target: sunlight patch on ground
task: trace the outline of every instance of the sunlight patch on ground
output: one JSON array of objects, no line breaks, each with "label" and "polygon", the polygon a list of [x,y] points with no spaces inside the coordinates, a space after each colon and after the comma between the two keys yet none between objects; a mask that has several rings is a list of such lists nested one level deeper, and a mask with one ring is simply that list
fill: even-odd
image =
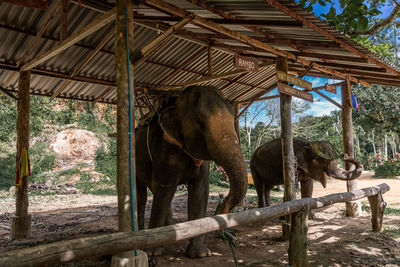
[{"label": "sunlight patch on ground", "polygon": [[345,247],[345,249],[348,249],[356,251],[362,254],[372,255],[377,256],[383,256],[384,254],[382,249],[375,248],[373,247],[369,247],[369,249],[365,249],[358,246],[354,244],[350,244]]},{"label": "sunlight patch on ground", "polygon": [[332,236],[333,237],[330,237],[325,240],[321,241],[321,243],[334,243],[340,240],[340,238]]}]

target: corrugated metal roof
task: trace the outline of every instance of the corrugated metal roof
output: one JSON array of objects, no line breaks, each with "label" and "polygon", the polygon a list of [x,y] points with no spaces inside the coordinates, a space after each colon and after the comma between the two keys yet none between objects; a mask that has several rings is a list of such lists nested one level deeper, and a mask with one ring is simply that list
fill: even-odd
[{"label": "corrugated metal roof", "polygon": [[[166,86],[175,86],[185,82],[207,77],[208,71],[207,43],[213,44],[213,63],[214,75],[226,73],[236,70],[232,60],[235,53],[254,57],[262,61],[274,60],[276,56],[270,52],[255,48],[198,26],[193,23],[189,23],[137,68],[135,74],[136,89],[153,89]],[[114,38],[107,42],[101,50],[75,77],[69,77],[85,58],[114,28],[114,23],[110,23],[78,43],[32,69],[31,92],[39,95],[52,96],[65,80],[70,81],[57,97],[108,103],[117,103],[115,88],[104,94],[102,93],[115,84],[114,55]],[[394,74],[372,62],[365,60],[306,26],[290,25],[257,25],[257,28],[266,32],[266,36],[255,32],[242,25],[223,23],[224,27],[258,39],[275,47],[302,57],[319,64],[366,81],[395,85],[400,85],[399,75]],[[47,12],[0,2],[0,72],[0,85],[6,81],[12,72],[18,71],[19,67],[17,63],[23,56],[50,15],[61,1],[51,1]],[[276,84],[275,67],[272,65],[256,71],[201,83],[219,87],[230,102],[248,102],[256,97],[260,97]],[[280,21],[284,24],[297,22],[292,17],[260,0],[254,1],[230,1],[216,0],[207,1],[207,5],[237,18],[255,21]],[[140,50],[171,25],[175,24],[171,16],[145,5],[135,7],[135,16],[162,17],[157,20],[138,20],[134,29],[134,50]],[[68,35],[87,25],[113,6],[109,2],[98,0],[83,1],[81,6],[70,0],[68,18]],[[387,66],[391,65],[344,36],[316,16],[287,1],[278,1],[357,50]],[[32,52],[26,57],[25,62],[37,57],[59,43],[60,29],[60,12],[57,12]],[[168,0],[167,2],[207,19],[223,19],[220,15],[213,13],[186,0]],[[6,86],[8,91],[16,92],[18,84],[18,75],[14,75]],[[305,67],[295,62],[289,62],[289,71],[295,74],[303,71]],[[313,69],[308,75],[314,76],[334,77]],[[191,62],[185,62],[198,52],[198,57]]]}]

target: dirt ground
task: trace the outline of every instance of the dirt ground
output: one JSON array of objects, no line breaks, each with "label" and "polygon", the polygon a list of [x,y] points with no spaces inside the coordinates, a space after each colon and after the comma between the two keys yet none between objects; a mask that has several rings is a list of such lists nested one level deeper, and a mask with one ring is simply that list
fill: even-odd
[{"label": "dirt ground", "polygon": [[[362,217],[352,218],[345,217],[345,205],[341,203],[327,208],[315,211],[315,218],[309,221],[308,237],[309,241],[309,260],[312,266],[400,266],[400,215],[384,215],[384,231],[375,234],[371,230],[370,214],[365,211]],[[99,196],[75,194],[66,195],[36,196],[31,196],[29,210],[32,215],[32,237],[26,240],[10,242],[9,237],[10,217],[14,212],[15,200],[3,191],[0,195],[0,258],[2,252],[13,250],[45,243],[102,233],[117,232],[117,213],[116,196]],[[281,230],[280,222],[276,220],[254,225],[239,227],[233,229],[237,236],[236,246],[236,255],[240,266],[288,266],[287,251],[288,243],[279,241]],[[190,259],[184,256],[184,250],[188,241],[180,242],[167,248],[166,254],[157,258],[159,266],[234,266],[232,257],[228,247],[214,232],[204,236],[205,243],[212,252],[212,257],[197,259]],[[359,180],[359,188],[367,187],[386,182],[392,189],[382,196],[388,204],[388,208],[400,209],[400,179],[378,179],[372,178],[372,173],[365,172]],[[320,184],[314,183],[314,197],[346,191],[345,183],[331,180],[325,190]],[[177,222],[186,221],[186,194],[176,196],[173,203],[174,218]],[[71,264],[66,266],[108,266],[110,262],[110,257],[105,257],[97,261],[88,261]],[[213,214],[218,201],[217,193],[210,196],[208,215]],[[253,192],[253,197],[249,194],[248,208],[257,206]],[[275,197],[283,194],[280,192],[274,192]],[[362,199],[362,203],[368,205],[367,199]],[[148,219],[150,212],[149,208],[145,214]]]}]

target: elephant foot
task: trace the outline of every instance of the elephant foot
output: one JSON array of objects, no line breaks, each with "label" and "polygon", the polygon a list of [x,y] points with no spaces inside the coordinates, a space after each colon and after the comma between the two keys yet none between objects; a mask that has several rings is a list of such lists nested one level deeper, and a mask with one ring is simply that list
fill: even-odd
[{"label": "elephant foot", "polygon": [[165,250],[165,248],[161,246],[160,247],[156,247],[152,248],[146,250],[146,252],[149,258],[151,257],[154,258],[154,256],[159,256],[163,254],[164,254]]},{"label": "elephant foot", "polygon": [[207,257],[211,256],[211,251],[202,243],[200,239],[196,238],[198,239],[191,239],[189,244],[186,250],[186,256],[192,258],[198,258]]},{"label": "elephant foot", "polygon": [[150,258],[149,256],[148,262],[148,266],[151,267],[156,267],[158,264],[158,262],[155,256],[151,256]]},{"label": "elephant foot", "polygon": [[315,213],[316,212],[314,212],[311,210],[310,209],[308,219],[311,220],[315,219],[316,218]]}]

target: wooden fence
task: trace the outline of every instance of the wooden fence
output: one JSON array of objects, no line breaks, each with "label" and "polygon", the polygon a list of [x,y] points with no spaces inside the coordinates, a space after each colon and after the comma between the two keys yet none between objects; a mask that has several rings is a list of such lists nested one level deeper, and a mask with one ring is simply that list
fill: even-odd
[{"label": "wooden fence", "polygon": [[286,202],[265,208],[252,209],[237,213],[233,213],[214,216],[163,227],[133,232],[123,232],[80,238],[12,251],[0,254],[0,266],[39,266],[83,260],[92,257],[117,254],[126,251],[137,249],[144,249],[161,245],[165,245],[197,236],[203,234],[227,228],[261,222],[289,214],[293,214],[292,219],[292,227],[290,235],[289,256],[290,265],[297,266],[307,266],[307,224],[308,210],[320,208],[341,202],[346,202],[368,197],[371,206],[373,231],[381,231],[382,225],[383,211],[386,205],[381,195],[391,189],[386,183],[375,186],[351,192],[333,194],[317,198],[308,198]]}]

